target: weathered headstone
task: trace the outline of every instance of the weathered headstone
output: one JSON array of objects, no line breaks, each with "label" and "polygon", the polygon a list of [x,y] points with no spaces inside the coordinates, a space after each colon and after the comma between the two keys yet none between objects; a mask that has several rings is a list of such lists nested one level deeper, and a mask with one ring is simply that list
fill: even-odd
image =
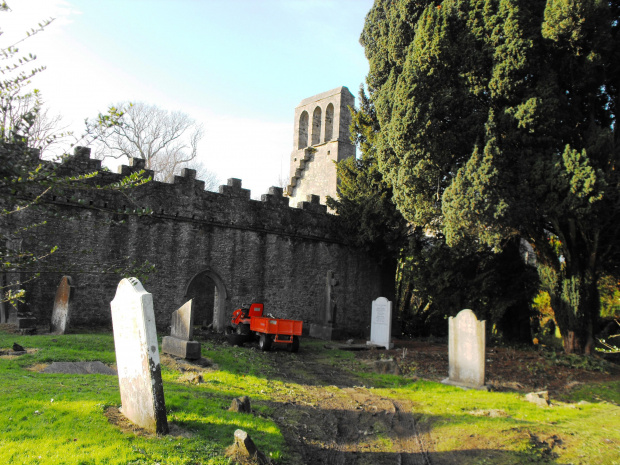
[{"label": "weathered headstone", "polygon": [[70,276],[63,276],[57,290],[52,313],[50,328],[50,332],[54,334],[65,334],[69,328],[71,313],[71,302],[73,293],[72,280]]},{"label": "weathered headstone", "polygon": [[335,276],[334,272],[330,270],[327,273],[326,277],[325,300],[323,307],[323,313],[321,317],[322,323],[314,323],[310,325],[310,336],[326,340],[331,340],[336,339],[340,336],[340,332],[336,325],[337,303],[335,292],[335,288],[339,283]]},{"label": "weathered headstone", "polygon": [[123,414],[131,421],[144,429],[161,434],[166,434],[168,430],[159,356],[152,295],[145,291],[139,280],[134,278],[120,280],[114,299],[111,303],[112,318],[117,366]]},{"label": "weathered headstone", "polygon": [[335,288],[339,283],[335,276],[334,271],[328,271],[326,279],[326,290],[325,311],[325,315],[324,322],[327,324],[335,324],[336,321],[337,303],[335,296]]},{"label": "weathered headstone", "polygon": [[249,396],[241,396],[243,397],[233,398],[231,405],[228,410],[230,411],[244,413],[251,413],[251,404]]},{"label": "weathered headstone", "polygon": [[394,345],[391,341],[392,309],[392,302],[384,297],[380,297],[372,302],[371,329],[370,341],[366,341],[368,345],[374,345],[384,347],[387,349],[392,349]]},{"label": "weathered headstone", "polygon": [[480,389],[487,389],[484,385],[485,379],[485,321],[478,321],[472,310],[466,309],[458,313],[456,317],[449,317],[449,377],[443,380],[444,384]]},{"label": "weathered headstone", "polygon": [[193,334],[194,311],[192,298],[172,314],[171,323],[171,336],[165,336],[162,341],[162,352],[190,360],[201,358],[201,344],[196,341],[191,341]]},{"label": "weathered headstone", "polygon": [[36,331],[36,319],[30,310],[30,305],[26,302],[17,301],[13,303],[9,303],[8,316],[7,323],[14,326],[17,331],[22,334],[34,334]]}]

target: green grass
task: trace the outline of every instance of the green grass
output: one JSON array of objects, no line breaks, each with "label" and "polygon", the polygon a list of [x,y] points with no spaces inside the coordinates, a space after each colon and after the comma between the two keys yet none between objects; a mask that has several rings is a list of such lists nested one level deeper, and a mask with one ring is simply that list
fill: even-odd
[{"label": "green grass", "polygon": [[55,361],[101,361],[111,364],[115,363],[113,338],[111,334],[68,335],[63,336],[19,336],[0,332],[0,348],[10,348],[13,342],[39,351],[9,360],[0,358],[0,463],[5,464],[199,464],[228,464],[223,450],[232,443],[234,431],[239,428],[247,430],[262,451],[277,457],[282,456],[285,444],[277,425],[268,418],[260,415],[261,405],[252,405],[256,415],[227,412],[233,397],[249,395],[253,401],[267,397],[259,391],[267,386],[266,379],[243,373],[248,358],[256,357],[251,350],[230,347],[214,352],[206,345],[205,356],[212,358],[225,369],[215,371],[200,385],[192,385],[179,381],[180,373],[161,367],[169,423],[176,425],[193,437],[147,437],[124,433],[109,423],[103,412],[110,406],[120,406],[118,380],[115,376],[48,374],[27,371],[28,366]]},{"label": "green grass", "polygon": [[567,395],[565,400],[575,402],[585,401],[588,402],[609,402],[620,406],[620,382],[615,382],[602,383],[595,385],[588,385],[577,387],[568,395]]},{"label": "green grass", "polygon": [[[408,399],[413,402],[418,424],[431,430],[437,453],[458,450],[465,450],[475,444],[477,449],[489,450],[489,461],[465,461],[461,463],[477,463],[510,464],[514,463],[611,464],[620,464],[620,407],[606,403],[590,403],[601,393],[620,388],[620,383],[607,383],[611,386],[594,386],[583,388],[574,394],[575,399],[589,399],[588,403],[575,404],[553,401],[553,407],[541,408],[524,400],[524,395],[517,393],[504,393],[467,390],[432,382],[418,381],[408,385],[387,389],[376,389],[377,394],[394,399]],[[552,450],[548,448],[550,437],[560,445]],[[487,414],[500,411],[500,416],[493,417]],[[502,451],[501,455],[494,454],[493,451]],[[540,445],[545,439],[548,445]]]},{"label": "green grass", "polygon": [[[144,436],[125,433],[108,421],[104,414],[109,406],[120,406],[118,382],[115,376],[46,374],[30,371],[30,367],[54,361],[101,361],[112,365],[115,360],[112,334],[19,336],[0,332],[0,349],[9,348],[14,342],[39,351],[11,359],[0,359],[0,464],[228,464],[224,449],[232,443],[234,430],[245,429],[261,449],[281,464],[290,463],[294,455],[285,443],[282,432],[272,418],[275,398],[289,397],[304,400],[308,386],[284,378],[277,364],[286,361],[288,372],[310,380],[303,361],[345,374],[378,397],[411,402],[413,415],[421,432],[428,431],[433,440],[431,457],[463,452],[457,463],[472,464],[557,463],[611,465],[620,463],[620,382],[581,385],[560,400],[552,399],[553,407],[541,408],[525,401],[523,394],[475,391],[399,376],[374,374],[349,351],[326,350],[322,341],[304,340],[299,354],[263,353],[254,349],[218,345],[203,341],[203,356],[214,361],[218,368],[205,372],[202,384],[192,384],[182,381],[182,373],[161,366],[169,423],[185,432],[188,437],[166,436]],[[251,396],[253,415],[228,412],[232,399],[242,395]],[[377,429],[376,441],[387,451],[393,446],[390,432]],[[331,385],[320,388],[337,396],[345,396],[342,388]],[[299,411],[291,410],[290,421],[306,421]],[[474,456],[465,452],[475,450]]]}]

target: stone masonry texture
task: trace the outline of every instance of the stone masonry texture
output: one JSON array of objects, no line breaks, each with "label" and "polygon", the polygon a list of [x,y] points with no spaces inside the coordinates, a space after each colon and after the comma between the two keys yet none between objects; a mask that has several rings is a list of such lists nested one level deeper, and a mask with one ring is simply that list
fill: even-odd
[{"label": "stone masonry texture", "polygon": [[[80,190],[43,198],[47,207],[20,215],[22,225],[47,219],[47,225],[37,228],[30,240],[40,244],[58,245],[58,251],[45,261],[52,270],[26,285],[29,307],[40,324],[49,323],[58,281],[63,273],[71,273],[74,287],[72,326],[107,326],[111,324],[110,304],[121,276],[112,269],[105,273],[80,272],[80,264],[102,264],[96,271],[115,261],[143,263],[147,259],[156,269],[143,283],[145,289],[153,295],[156,324],[164,332],[169,325],[171,313],[188,300],[187,289],[216,286],[220,304],[212,313],[197,308],[196,324],[202,322],[200,314],[213,315],[216,329],[222,330],[235,308],[256,301],[265,303],[265,311],[277,317],[303,320],[305,324],[321,322],[324,310],[326,273],[331,270],[339,279],[337,325],[348,333],[362,336],[369,333],[371,302],[379,296],[392,296],[393,270],[383,270],[370,255],[349,245],[342,235],[338,217],[328,213],[315,195],[292,209],[280,188],[270,188],[261,201],[251,200],[249,190],[243,189],[239,179],[230,179],[217,193],[205,191],[203,182],[195,179],[195,171],[187,169],[170,184],[153,181],[125,192],[110,190]],[[90,159],[90,149],[77,147],[74,156],[65,159],[59,170],[64,175],[100,171],[90,182],[102,186],[121,181],[122,177],[143,168],[143,160],[133,159],[117,173],[101,171],[100,161]],[[67,271],[67,262],[77,261]]]},{"label": "stone masonry texture", "polygon": [[294,140],[290,166],[290,180],[285,192],[290,199],[292,207],[296,207],[310,195],[319,195],[321,204],[325,204],[327,195],[336,198],[338,186],[335,163],[355,155],[356,149],[350,140],[350,132],[351,116],[349,108],[354,106],[354,97],[346,87],[340,87],[302,100],[295,110]]}]

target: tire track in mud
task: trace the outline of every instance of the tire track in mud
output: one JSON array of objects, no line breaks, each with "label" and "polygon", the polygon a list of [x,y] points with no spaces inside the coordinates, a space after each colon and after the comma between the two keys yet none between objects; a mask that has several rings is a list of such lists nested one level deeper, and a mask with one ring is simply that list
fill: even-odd
[{"label": "tire track in mud", "polygon": [[315,465],[432,465],[427,444],[431,443],[426,432],[421,432],[413,413],[413,404],[405,400],[396,401],[375,394],[373,390],[359,385],[361,381],[342,371],[310,359],[290,361],[275,355],[279,375],[288,381],[304,385],[303,392],[277,393],[272,403],[274,419],[278,424],[293,455],[289,463]]}]

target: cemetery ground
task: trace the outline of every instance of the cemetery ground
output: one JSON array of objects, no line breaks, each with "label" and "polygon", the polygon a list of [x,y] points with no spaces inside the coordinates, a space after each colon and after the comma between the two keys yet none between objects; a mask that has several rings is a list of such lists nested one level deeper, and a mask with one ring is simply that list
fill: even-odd
[{"label": "cemetery ground", "polygon": [[[230,346],[222,336],[197,332],[194,338],[202,342],[202,363],[192,363],[162,355],[162,374],[170,435],[159,437],[137,429],[119,414],[120,398],[117,376],[106,375],[47,374],[41,371],[52,362],[100,361],[114,368],[115,358],[112,333],[21,336],[1,327],[0,340],[0,464],[227,464],[231,460],[226,454],[236,428],[245,430],[274,464],[509,464],[532,463],[581,464],[620,464],[620,366],[597,358],[571,357],[546,349],[486,347],[487,392],[462,389],[438,383],[448,375],[447,341],[395,341],[395,350],[342,351],[337,344],[303,337],[299,353],[283,350],[259,351],[254,343],[241,347]],[[526,393],[545,389],[549,391],[551,406],[539,406],[525,400]],[[245,394],[251,398],[251,414],[228,411],[232,400]],[[8,355],[14,342],[28,349],[25,355]]]}]

